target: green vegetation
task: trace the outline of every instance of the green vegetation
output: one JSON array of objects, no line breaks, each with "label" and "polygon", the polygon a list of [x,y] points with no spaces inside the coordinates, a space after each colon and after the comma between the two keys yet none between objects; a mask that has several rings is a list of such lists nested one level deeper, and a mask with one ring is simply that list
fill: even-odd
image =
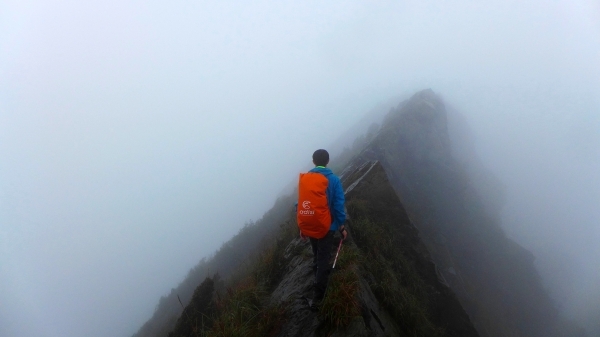
[{"label": "green vegetation", "polygon": [[[251,276],[233,287],[228,288],[223,295],[218,292],[212,293],[209,301],[204,303],[204,307],[199,307],[192,304],[186,308],[177,323],[174,331],[170,333],[168,337],[262,337],[267,336],[276,331],[283,321],[284,314],[283,310],[275,306],[266,305],[265,299],[268,294]],[[206,289],[203,285],[197,288],[201,292]]]},{"label": "green vegetation", "polygon": [[295,199],[293,195],[278,198],[273,207],[255,222],[246,223],[244,227],[240,229],[239,233],[226,243],[209,258],[202,258],[197,265],[190,270],[184,280],[175,288],[171,289],[169,294],[160,298],[153,315],[132,337],[163,337],[173,330],[181,313],[181,307],[180,300],[185,305],[190,302],[196,288],[207,276],[217,273],[224,279],[230,279],[235,270],[239,269],[244,262],[248,260],[249,253],[260,251],[266,240],[273,242],[279,233],[278,226],[289,218]]},{"label": "green vegetation", "polygon": [[221,298],[217,299],[216,304],[218,315],[215,319],[210,331],[198,336],[231,337],[262,337],[272,335],[283,322],[284,313],[280,308],[264,304],[267,293],[257,284],[255,279],[250,278],[228,290],[226,295]]},{"label": "green vegetation", "polygon": [[404,330],[410,335],[419,336],[443,336],[443,331],[432,323],[427,307],[427,296],[424,284],[414,265],[407,259],[398,239],[400,229],[398,225],[390,222],[373,222],[365,215],[367,211],[367,203],[363,200],[356,199],[348,202],[348,208],[354,219],[352,223],[352,232],[361,252],[369,262],[364,265],[365,271],[374,276],[367,278],[370,286],[377,298],[393,317],[400,326]]},{"label": "green vegetation", "polygon": [[359,275],[358,271],[360,258],[359,252],[354,245],[346,244],[340,253],[338,264],[339,269],[332,271],[329,282],[327,293],[321,305],[320,313],[324,320],[328,330],[332,330],[347,327],[352,320],[361,316],[360,305],[358,300],[359,284]]},{"label": "green vegetation", "polygon": [[285,250],[293,238],[295,238],[297,234],[296,225],[288,221],[280,226],[279,235],[275,238],[274,243],[265,246],[269,247],[259,254],[250,271],[254,279],[258,282],[267,290],[272,290],[277,284],[283,275],[287,261],[285,257]]},{"label": "green vegetation", "polygon": [[268,304],[269,293],[281,278],[286,261],[284,253],[286,247],[293,237],[295,232],[291,224],[287,223],[280,226],[279,235],[274,237],[270,236],[270,240],[263,240],[262,245],[265,249],[257,255],[250,258],[246,266],[231,276],[228,286],[224,291],[210,289],[210,301],[195,299],[202,294],[204,300],[209,287],[205,285],[206,281],[197,288],[190,304],[183,313],[169,337],[209,337],[237,337],[261,337],[273,335],[283,323],[285,312],[282,308]]},{"label": "green vegetation", "polygon": [[[184,310],[180,318],[177,323],[173,332],[169,333],[169,337],[186,336],[197,336],[210,328],[212,321],[211,317],[214,310],[214,307],[212,301],[214,289],[214,280],[208,277],[196,289],[190,303]],[[218,280],[218,275],[213,278]]]}]

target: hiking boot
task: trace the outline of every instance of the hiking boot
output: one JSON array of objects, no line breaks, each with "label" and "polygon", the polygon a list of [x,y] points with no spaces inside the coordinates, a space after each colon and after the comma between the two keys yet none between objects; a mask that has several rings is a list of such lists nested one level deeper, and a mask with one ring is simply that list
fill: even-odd
[{"label": "hiking boot", "polygon": [[319,289],[315,287],[313,294],[313,298],[309,301],[309,306],[312,311],[316,312],[320,306],[323,300],[324,296],[323,292],[319,290]]},{"label": "hiking boot", "polygon": [[324,297],[325,293],[324,289],[322,289],[319,285],[315,283],[313,289],[313,295],[312,297],[313,301],[318,303],[322,301]]},{"label": "hiking boot", "polygon": [[314,300],[308,297],[302,297],[302,300],[305,302],[309,309],[310,310],[313,312],[317,312],[319,310],[320,302]]}]

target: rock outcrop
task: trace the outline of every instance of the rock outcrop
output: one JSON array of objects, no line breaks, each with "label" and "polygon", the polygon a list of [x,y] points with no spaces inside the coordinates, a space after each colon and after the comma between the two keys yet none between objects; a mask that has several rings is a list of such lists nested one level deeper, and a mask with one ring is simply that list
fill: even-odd
[{"label": "rock outcrop", "polygon": [[496,181],[483,181],[484,174],[478,175],[478,179],[472,179],[478,167],[465,167],[465,162],[458,162],[453,156],[448,127],[446,109],[441,99],[429,89],[418,93],[389,113],[377,135],[357,158],[355,165],[376,160],[380,161],[411,219],[419,231],[441,277],[457,295],[479,332],[485,336],[570,336],[581,333],[561,320],[552,302],[544,289],[533,263],[534,255],[504,235],[496,215],[499,211],[490,200],[489,195],[482,195],[480,191],[489,191]]}]

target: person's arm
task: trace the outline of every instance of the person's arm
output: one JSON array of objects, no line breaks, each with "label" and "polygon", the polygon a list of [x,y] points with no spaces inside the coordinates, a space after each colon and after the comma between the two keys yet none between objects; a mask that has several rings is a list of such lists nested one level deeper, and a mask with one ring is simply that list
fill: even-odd
[{"label": "person's arm", "polygon": [[344,207],[345,202],[345,198],[342,186],[340,181],[338,177],[335,182],[333,197],[333,215],[334,219],[338,225],[338,229],[342,232],[342,228],[344,230],[342,234],[345,240],[347,233],[345,231],[344,224],[346,219],[345,206]]}]

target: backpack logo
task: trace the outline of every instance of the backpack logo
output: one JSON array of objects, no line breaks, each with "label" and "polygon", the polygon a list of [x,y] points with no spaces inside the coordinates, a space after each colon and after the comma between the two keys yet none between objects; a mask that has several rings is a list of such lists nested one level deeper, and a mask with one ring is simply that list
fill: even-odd
[{"label": "backpack logo", "polygon": [[301,215],[312,216],[315,214],[315,211],[310,209],[310,201],[303,201],[302,204],[302,208],[303,206],[304,210],[299,210],[299,214]]}]

